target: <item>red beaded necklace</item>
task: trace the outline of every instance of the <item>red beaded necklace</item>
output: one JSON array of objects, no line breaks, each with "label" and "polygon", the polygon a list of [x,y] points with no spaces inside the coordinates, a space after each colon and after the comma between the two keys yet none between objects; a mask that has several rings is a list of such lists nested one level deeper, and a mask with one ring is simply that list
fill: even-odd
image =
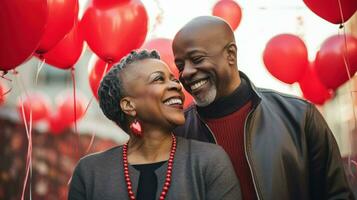
[{"label": "red beaded necklace", "polygon": [[[160,195],[159,200],[164,200],[168,190],[170,186],[171,180],[171,175],[172,173],[174,156],[176,151],[176,138],[172,133],[172,142],[170,154],[168,162],[168,164],[165,181],[163,189]],[[128,165],[127,152],[128,144],[125,144],[123,147],[123,157],[124,175],[127,187],[129,199],[131,200],[135,200],[135,196],[133,191],[132,190],[132,186],[129,174],[129,170]]]}]

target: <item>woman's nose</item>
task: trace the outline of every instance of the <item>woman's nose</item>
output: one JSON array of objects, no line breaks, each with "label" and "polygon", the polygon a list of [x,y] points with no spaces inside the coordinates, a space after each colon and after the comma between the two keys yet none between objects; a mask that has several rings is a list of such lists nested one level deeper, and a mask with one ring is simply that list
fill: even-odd
[{"label": "woman's nose", "polygon": [[180,82],[177,80],[171,80],[169,84],[169,89],[174,89],[178,91],[181,91],[182,90],[182,86]]}]

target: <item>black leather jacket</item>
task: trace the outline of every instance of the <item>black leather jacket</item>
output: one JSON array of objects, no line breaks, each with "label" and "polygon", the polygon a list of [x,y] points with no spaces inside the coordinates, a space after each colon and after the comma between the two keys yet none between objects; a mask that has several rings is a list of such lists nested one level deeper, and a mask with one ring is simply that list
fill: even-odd
[{"label": "black leather jacket", "polygon": [[[339,150],[331,131],[323,118],[315,106],[301,99],[270,90],[255,88],[246,76],[242,73],[240,73],[241,78],[245,79],[254,90],[253,107],[248,115],[244,125],[245,153],[250,169],[258,199],[271,200],[285,200],[294,199],[298,200],[317,199],[354,199],[353,195],[348,185],[340,155]],[[185,113],[186,119],[185,125],[177,128],[174,134],[184,137],[212,143],[216,143],[214,134],[205,123],[198,113],[195,106],[191,106]]]}]

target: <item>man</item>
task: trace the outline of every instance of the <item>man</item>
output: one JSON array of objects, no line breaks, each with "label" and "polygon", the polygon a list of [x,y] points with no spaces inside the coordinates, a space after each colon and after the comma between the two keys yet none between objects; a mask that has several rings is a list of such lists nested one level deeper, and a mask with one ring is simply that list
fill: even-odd
[{"label": "man", "polygon": [[232,30],[226,22],[218,18],[210,16],[203,16],[194,19],[184,26],[176,35],[173,42],[173,50],[177,67],[180,73],[180,79],[184,87],[194,98],[196,104],[186,110],[186,124],[174,131],[177,135],[185,137],[218,144],[224,148],[230,156],[241,185],[243,199],[298,199],[353,199],[352,195],[345,176],[338,147],[329,128],[321,115],[313,105],[301,99],[269,90],[254,87],[246,75],[237,69],[237,48]]}]

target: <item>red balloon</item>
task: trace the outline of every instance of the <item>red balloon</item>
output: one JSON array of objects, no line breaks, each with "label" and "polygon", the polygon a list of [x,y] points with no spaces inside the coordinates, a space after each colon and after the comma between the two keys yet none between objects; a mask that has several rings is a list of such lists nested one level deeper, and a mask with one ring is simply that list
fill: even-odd
[{"label": "red balloon", "polygon": [[48,12],[46,0],[0,0],[0,25],[1,29],[0,34],[0,70],[9,70],[14,68],[21,64],[31,56],[38,46],[45,29]]},{"label": "red balloon", "polygon": [[303,76],[308,65],[308,56],[307,49],[303,41],[298,37],[294,35],[290,34],[281,34],[272,38],[267,44],[263,53],[263,59],[266,67],[269,72],[275,77],[283,82],[291,84],[299,80]]},{"label": "red balloon", "polygon": [[39,46],[36,51],[37,54],[43,54],[47,52],[55,46],[58,42],[62,40],[67,33],[71,30],[74,24],[78,17],[78,8],[79,10],[78,0],[47,0],[48,8],[49,12],[48,19],[44,34],[42,38]]},{"label": "red balloon", "polygon": [[[322,18],[330,22],[335,24],[339,24],[345,22],[354,14],[357,9],[357,1],[355,0],[303,0],[309,9]],[[343,19],[342,21],[339,2],[340,2],[343,15]]]},{"label": "red balloon", "polygon": [[144,41],[147,33],[148,19],[147,13],[143,4],[138,0],[122,1],[103,0],[99,1],[94,1],[87,9],[81,21],[81,29],[85,39],[92,51],[96,53],[101,59],[109,63],[113,63],[119,61],[120,59],[131,51],[140,47]]},{"label": "red balloon", "polygon": [[[88,73],[88,78],[91,89],[94,96],[98,99],[98,90],[100,82],[104,76],[109,70],[113,65],[114,64],[108,64],[104,61],[99,58],[95,55],[93,55],[89,62]],[[106,65],[108,65],[105,74],[103,74],[104,70]]]},{"label": "red balloon", "polygon": [[52,113],[48,119],[49,130],[50,134],[55,135],[60,135],[65,129],[69,127],[69,124],[63,120],[62,121],[62,117],[57,113]]},{"label": "red balloon", "polygon": [[316,72],[318,76],[321,81],[327,88],[335,90],[349,79],[345,64],[343,59],[345,54],[346,61],[349,67],[349,72],[352,77],[357,70],[357,38],[350,35],[346,35],[346,41],[347,45],[345,49],[345,39],[343,35],[334,35],[325,40],[316,56],[315,62],[316,68]]},{"label": "red balloon", "polygon": [[225,19],[234,31],[239,25],[241,20],[242,15],[242,11],[240,6],[235,1],[231,0],[219,0],[214,6],[212,13],[215,16]]},{"label": "red balloon", "polygon": [[172,72],[176,77],[177,79],[179,73],[174,61],[174,57],[172,49],[172,41],[171,39],[161,38],[155,38],[157,39],[153,39],[147,42],[141,47],[142,49],[153,50],[157,50],[159,53],[161,58],[169,67]]},{"label": "red balloon", "polygon": [[32,119],[33,123],[35,123],[43,119],[47,118],[50,112],[50,102],[48,96],[42,93],[37,92],[35,93],[30,93],[28,96],[24,95],[23,97],[18,99],[17,106],[17,110],[19,115],[23,120],[22,108],[21,99],[22,99],[26,121],[30,121],[30,111],[32,111]]},{"label": "red balloon", "polygon": [[[176,66],[174,61],[174,57],[172,49],[172,40],[170,39],[162,38],[158,38],[149,41],[145,43],[142,47],[142,49],[152,50],[156,50],[160,53],[160,57],[167,65],[168,63],[169,68],[176,78],[179,78],[179,72]],[[187,107],[192,104],[193,100],[192,96],[183,88],[183,89],[185,96],[184,108],[188,108]]]},{"label": "red balloon", "polygon": [[73,27],[71,31],[53,48],[47,53],[45,54],[44,55],[45,62],[55,67],[62,69],[68,69],[74,67],[74,65],[78,60],[82,53],[83,47],[83,38],[80,33],[79,30],[78,23],[76,23]]},{"label": "red balloon", "polygon": [[[57,112],[64,124],[66,124],[70,125],[84,116],[86,107],[86,99],[81,93],[77,92],[76,93],[76,104],[74,104],[74,101],[73,92],[67,91],[64,92],[59,94],[56,99]],[[74,105],[76,105],[76,114],[75,116],[74,109]]]},{"label": "red balloon", "polygon": [[317,76],[316,73],[314,66],[313,67],[314,63],[311,63],[304,75],[299,82],[299,85],[304,97],[308,100],[315,104],[319,105],[323,105],[326,101],[327,100],[331,98],[331,93],[321,82]]}]

